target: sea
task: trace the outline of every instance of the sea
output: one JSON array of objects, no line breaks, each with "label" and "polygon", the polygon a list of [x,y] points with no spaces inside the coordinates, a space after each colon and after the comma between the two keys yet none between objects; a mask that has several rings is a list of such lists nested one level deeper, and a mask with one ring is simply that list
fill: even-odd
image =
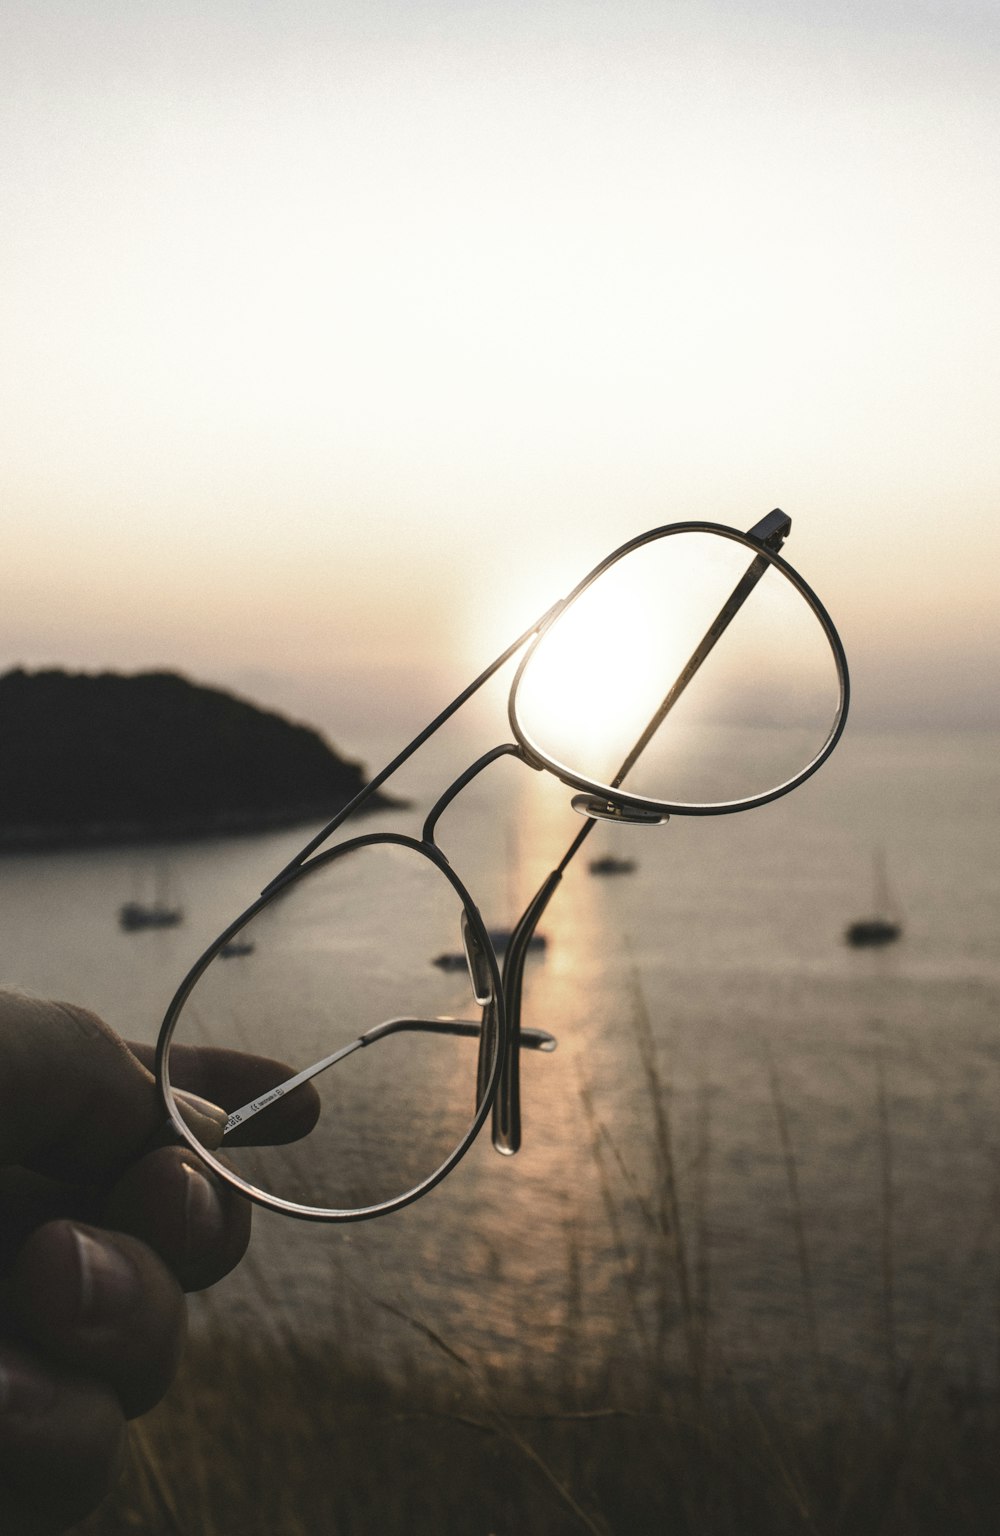
[{"label": "sea", "polygon": [[[557,1035],[555,1053],[524,1053],[524,1145],[515,1157],[498,1157],[485,1133],[442,1185],[404,1211],[365,1223],[318,1225],[259,1210],[250,1255],[238,1270],[193,1305],[192,1325],[287,1339],[339,1333],[345,1350],[381,1374],[466,1361],[498,1381],[572,1374],[580,1390],[625,1392],[643,1369],[719,1369],[753,1384],[802,1371],[804,1360],[873,1384],[928,1366],[992,1391],[1000,1355],[1000,739],[991,731],[874,731],[850,726],[831,760],[791,795],[740,815],[677,817],[660,827],[598,825],[545,916],[546,952],[528,963],[523,1020]],[[174,989],[201,952],[302,844],[313,828],[189,844],[4,855],[0,860],[0,978],[7,987],[76,1001],[97,1011],[127,1038],[153,1042]],[[441,819],[438,839],[492,926],[511,923],[580,826],[564,785],[507,758],[480,774]],[[501,698],[490,695],[438,733],[390,786],[403,803],[366,819],[365,829],[418,831],[428,804],[481,751],[508,738]],[[903,935],[884,949],[854,949],[844,941],[847,924],[872,912],[875,861],[883,863]],[[343,750],[376,768],[406,741],[378,709],[347,741],[336,720],[318,721]],[[117,922],[120,905],[165,890],[185,914],[176,928],[128,933]],[[588,861],[604,853],[633,862],[627,873],[594,875]]]}]

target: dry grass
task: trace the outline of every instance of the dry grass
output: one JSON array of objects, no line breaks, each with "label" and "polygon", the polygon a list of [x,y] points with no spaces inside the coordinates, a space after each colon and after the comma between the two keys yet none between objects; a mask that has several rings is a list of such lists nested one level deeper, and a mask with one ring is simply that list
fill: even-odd
[{"label": "dry grass", "polygon": [[[640,1176],[602,1115],[591,1085],[581,1080],[580,1093],[609,1241],[618,1256],[625,1300],[605,1370],[587,1387],[543,1361],[534,1375],[502,1383],[418,1318],[373,1300],[410,1339],[417,1335],[429,1367],[391,1385],[349,1363],[336,1334],[301,1345],[291,1332],[279,1342],[229,1335],[221,1323],[194,1342],[174,1393],[134,1431],[131,1465],[114,1500],[84,1527],[88,1536],[316,1536],[385,1536],[427,1532],[438,1536],[795,1536],[994,1536],[1000,1528],[998,1405],[980,1389],[961,1391],[929,1353],[918,1369],[902,1370],[896,1334],[892,1130],[884,1063],[877,1057],[874,1082],[881,1210],[881,1337],[863,1379],[845,1387],[842,1373],[829,1372],[792,1127],[779,1069],[768,1061],[770,1096],[802,1299],[803,1349],[799,1370],[754,1387],[730,1370],[712,1335],[711,1252],[706,1223],[712,1147],[709,1097],[700,1104],[694,1156],[679,1162],[670,1086],[640,994],[631,1012],[635,1050],[651,1108],[651,1144]],[[568,1314],[583,1353],[590,1348],[579,1275],[584,1256],[571,1247],[567,1267],[578,1278]],[[637,1269],[631,1235],[639,1222],[654,1266]],[[642,1372],[621,1370],[621,1361],[639,1359]]]},{"label": "dry grass", "polygon": [[816,1404],[810,1417],[798,1397],[761,1400],[729,1379],[710,1385],[648,1382],[644,1407],[543,1411],[530,1393],[519,1412],[499,1408],[471,1375],[450,1393],[420,1380],[393,1390],[339,1368],[336,1341],[319,1346],[308,1374],[284,1354],[265,1353],[241,1340],[219,1338],[194,1351],[171,1400],[137,1428],[131,1465],[116,1498],[85,1527],[89,1536],[139,1531],[151,1536],[247,1536],[432,1532],[444,1536],[494,1532],[517,1536],[700,1533],[722,1536],[969,1536],[996,1532],[1000,1495],[994,1410],[935,1392],[928,1381],[901,1401],[899,1415],[873,1417],[861,1397]]}]

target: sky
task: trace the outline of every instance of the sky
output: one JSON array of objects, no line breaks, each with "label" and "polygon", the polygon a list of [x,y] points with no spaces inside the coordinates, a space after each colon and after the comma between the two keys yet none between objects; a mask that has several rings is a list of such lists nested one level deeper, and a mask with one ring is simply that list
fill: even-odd
[{"label": "sky", "polygon": [[995,0],[655,0],[283,0],[6,0],[0,19],[0,475],[5,577],[0,666],[164,667],[290,701],[338,675],[357,688],[467,679],[610,550],[646,528],[694,517],[746,528],[777,504],[795,519],[786,555],[827,603],[851,656],[857,718],[870,725],[999,725],[997,578],[1000,561],[1000,9]]}]

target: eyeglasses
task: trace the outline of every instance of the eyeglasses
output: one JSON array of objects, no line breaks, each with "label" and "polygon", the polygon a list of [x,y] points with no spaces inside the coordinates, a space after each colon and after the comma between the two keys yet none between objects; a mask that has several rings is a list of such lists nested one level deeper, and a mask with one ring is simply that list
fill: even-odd
[{"label": "eyeglasses", "polygon": [[[218,1176],[266,1208],[312,1220],[349,1221],[387,1214],[424,1195],[453,1169],[491,1115],[494,1146],[507,1155],[520,1147],[520,1052],[554,1050],[553,1035],[521,1023],[522,983],[542,915],[596,821],[657,824],[675,815],[715,815],[752,809],[789,792],[815,772],[833,750],[845,723],[850,687],[843,648],[828,614],[804,580],[779,556],[791,519],[775,510],[746,533],[706,522],[677,523],[644,533],[616,549],[498,657],[295,856],[194,964],[169,1006],[157,1044],[160,1091],[176,1130]],[[439,819],[458,794],[490,764],[506,755],[562,781],[584,822],[509,934],[496,935],[435,838]],[[380,830],[343,838],[347,822],[373,807],[378,789],[503,666],[521,652],[507,702],[512,739],[479,757],[439,795],[418,837]],[[201,1145],[171,1084],[184,1046],[249,1052],[261,1059],[250,1100],[232,1105],[220,1148]]]}]

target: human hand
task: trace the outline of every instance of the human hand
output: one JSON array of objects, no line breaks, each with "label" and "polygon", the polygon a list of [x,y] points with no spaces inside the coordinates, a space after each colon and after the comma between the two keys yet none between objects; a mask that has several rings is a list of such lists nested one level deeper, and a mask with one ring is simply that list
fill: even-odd
[{"label": "human hand", "polygon": [[[152,1049],[127,1045],[94,1015],[70,1005],[0,993],[0,1528],[6,1536],[53,1536],[84,1517],[102,1500],[114,1481],[124,1445],[127,1420],[149,1410],[165,1394],[178,1364],[185,1332],[184,1292],[212,1285],[239,1263],[250,1238],[250,1205],[210,1174],[187,1147],[164,1141],[164,1110],[151,1073]],[[252,1057],[205,1049],[179,1053],[172,1077],[198,1095],[184,1111],[203,1145],[218,1147],[225,1116],[214,1106],[240,1104],[276,1078],[274,1066]],[[293,1139],[311,1129],[319,1103],[305,1095],[279,1128],[281,1139]]]}]

